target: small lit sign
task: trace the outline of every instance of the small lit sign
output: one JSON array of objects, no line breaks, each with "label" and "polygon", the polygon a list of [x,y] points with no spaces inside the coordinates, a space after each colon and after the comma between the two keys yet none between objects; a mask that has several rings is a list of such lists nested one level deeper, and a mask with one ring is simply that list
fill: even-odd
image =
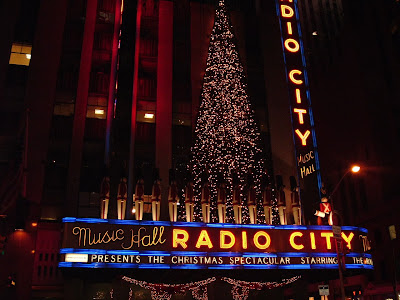
[{"label": "small lit sign", "polygon": [[65,262],[78,263],[87,263],[89,261],[88,256],[88,254],[83,254],[71,253],[67,253],[65,256]]},{"label": "small lit sign", "polygon": [[[179,222],[173,223],[165,222],[118,220],[64,218],[64,234],[61,252],[64,256],[59,267],[87,267],[178,268],[194,269],[199,268],[217,268],[294,269],[337,268],[337,258],[331,226],[280,226],[258,225],[210,224]],[[351,253],[346,256],[346,268],[373,268],[371,256],[364,252],[363,242],[360,237],[366,236],[366,230],[361,228],[343,226],[341,236],[345,245]]]}]

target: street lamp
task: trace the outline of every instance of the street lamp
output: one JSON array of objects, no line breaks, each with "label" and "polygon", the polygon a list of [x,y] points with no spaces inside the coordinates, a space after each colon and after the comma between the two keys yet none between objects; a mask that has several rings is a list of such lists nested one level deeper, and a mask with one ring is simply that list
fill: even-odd
[{"label": "street lamp", "polygon": [[362,168],[358,165],[354,165],[349,168],[340,179],[329,196],[331,196],[335,193],[338,188],[340,184],[346,176],[347,174],[352,173],[358,173],[361,169]]},{"label": "street lamp", "polygon": [[399,297],[397,289],[397,278],[396,265],[397,265],[396,261],[395,242],[397,237],[396,233],[396,229],[395,225],[392,225],[388,227],[390,238],[392,242],[392,246],[393,264],[393,286],[394,296],[396,300],[399,300]]},{"label": "street lamp", "polygon": [[[339,278],[341,294],[341,300],[345,300],[344,277],[343,279],[342,265],[340,256],[339,251],[338,240],[336,240],[336,247],[338,264]],[[350,173],[358,173],[361,169],[362,168],[358,165],[353,165],[345,172],[336,185],[333,190],[332,193],[330,193],[329,197],[331,201],[332,211],[332,215],[333,213],[333,200],[331,197],[336,191],[345,177]]]}]

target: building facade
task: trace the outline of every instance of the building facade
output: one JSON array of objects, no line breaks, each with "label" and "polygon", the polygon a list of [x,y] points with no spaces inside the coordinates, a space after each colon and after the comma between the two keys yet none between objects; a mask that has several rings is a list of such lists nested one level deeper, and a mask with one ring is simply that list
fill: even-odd
[{"label": "building facade", "polygon": [[[0,46],[0,92],[2,98],[1,169],[0,212],[4,234],[7,238],[6,253],[0,259],[8,266],[0,270],[1,281],[11,275],[18,282],[16,291],[3,288],[6,292],[17,293],[19,299],[39,298],[45,295],[59,297],[64,293],[73,298],[84,284],[68,272],[62,274],[58,267],[61,219],[65,217],[83,217],[98,218],[100,214],[100,185],[104,176],[109,175],[111,182],[109,219],[117,217],[116,198],[120,177],[128,177],[128,199],[132,199],[138,175],[152,183],[154,169],[158,169],[162,182],[162,219],[168,219],[167,194],[170,169],[181,170],[187,166],[192,144],[215,9],[214,1],[119,0],[29,1],[20,0],[1,4],[3,41]],[[345,224],[365,227],[370,230],[376,268],[375,275],[355,277],[348,273],[347,292],[360,291],[370,295],[382,293],[388,295],[393,272],[388,245],[391,241],[385,227],[397,224],[396,213],[398,194],[396,190],[398,131],[397,117],[398,79],[396,72],[399,45],[398,20],[393,12],[399,9],[397,2],[373,3],[310,0],[298,2],[314,114],[322,177],[333,188],[345,172],[348,163],[359,162],[369,171],[360,177],[347,176],[332,199]],[[290,111],[279,20],[275,1],[233,1],[226,1],[231,18],[241,59],[247,76],[249,93],[259,126],[269,168],[273,175],[282,175],[287,200],[291,198],[289,176],[298,176],[293,130]],[[305,224],[316,224],[310,211],[316,203],[308,203]],[[314,283],[303,296],[315,295],[316,287]],[[145,184],[145,194],[151,194],[151,184]],[[331,281],[332,288],[338,291],[338,282]],[[288,202],[286,214],[291,218],[291,207]],[[126,208],[129,214],[133,208],[130,200]],[[327,274],[327,282],[336,277],[332,274]]]}]

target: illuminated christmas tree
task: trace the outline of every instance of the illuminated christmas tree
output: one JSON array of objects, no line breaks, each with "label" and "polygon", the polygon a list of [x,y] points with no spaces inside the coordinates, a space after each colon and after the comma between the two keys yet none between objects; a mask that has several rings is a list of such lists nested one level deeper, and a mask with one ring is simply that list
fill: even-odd
[{"label": "illuminated christmas tree", "polygon": [[[232,178],[235,172],[242,186],[246,186],[248,170],[252,170],[256,190],[258,207],[258,223],[264,223],[261,202],[261,181],[263,177],[264,159],[260,138],[260,133],[256,123],[247,92],[244,70],[240,60],[231,23],[223,0],[219,1],[215,17],[214,25],[211,36],[201,98],[201,103],[195,131],[195,143],[192,148],[191,166],[196,200],[195,213],[195,220],[202,221],[201,212],[200,197],[202,181],[207,178],[210,183],[211,195],[211,222],[217,222],[217,184],[220,177],[224,179],[227,185],[227,222],[233,222],[232,195]],[[246,205],[244,205],[243,214],[244,223],[248,223],[249,216]],[[244,201],[246,195],[243,193]]]}]

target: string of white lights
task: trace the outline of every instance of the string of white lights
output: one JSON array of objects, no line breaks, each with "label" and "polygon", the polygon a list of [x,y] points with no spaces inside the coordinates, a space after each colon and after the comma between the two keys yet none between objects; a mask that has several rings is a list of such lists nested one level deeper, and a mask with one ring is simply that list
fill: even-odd
[{"label": "string of white lights", "polygon": [[[187,291],[190,290],[194,299],[199,300],[207,300],[208,298],[207,285],[217,280],[216,276],[201,281],[178,284],[150,283],[145,281],[141,281],[125,276],[121,279],[129,283],[134,284],[151,291],[151,296],[153,300],[170,300],[173,294],[183,294]],[[284,279],[280,282],[253,282],[238,280],[226,277],[219,278],[224,281],[232,285],[231,292],[234,300],[246,300],[249,294],[250,290],[261,290],[282,287],[291,283],[299,279],[302,276],[296,276],[288,279]],[[130,289],[129,296],[129,300],[131,300],[133,294],[132,289]],[[114,291],[112,289],[110,293],[112,300]]]}]

